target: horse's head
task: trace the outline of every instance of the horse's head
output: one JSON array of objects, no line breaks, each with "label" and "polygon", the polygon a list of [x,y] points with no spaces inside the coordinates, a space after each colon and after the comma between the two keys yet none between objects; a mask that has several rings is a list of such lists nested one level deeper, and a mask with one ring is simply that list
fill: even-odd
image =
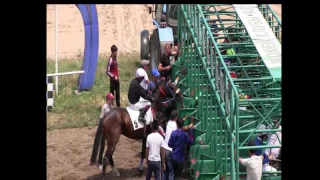
[{"label": "horse's head", "polygon": [[[181,103],[182,107],[183,108],[184,108],[183,101],[183,96],[181,90],[178,88],[177,88],[176,84],[178,84],[179,77],[178,76],[174,83],[172,83],[169,79],[169,82],[164,81],[166,80],[161,80],[157,90],[156,91],[154,95],[154,99],[156,103],[161,103],[165,104],[168,101],[168,102],[177,100],[178,101]],[[167,99],[165,98],[169,98],[169,100],[165,100]]]}]

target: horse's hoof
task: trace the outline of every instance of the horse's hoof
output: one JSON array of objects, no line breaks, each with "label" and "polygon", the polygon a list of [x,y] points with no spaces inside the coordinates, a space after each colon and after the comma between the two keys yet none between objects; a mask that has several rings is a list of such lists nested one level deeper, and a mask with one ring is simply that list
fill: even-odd
[{"label": "horse's hoof", "polygon": [[139,169],[139,176],[142,177],[143,173],[143,172],[144,171]]},{"label": "horse's hoof", "polygon": [[94,165],[96,163],[90,162],[90,166]]},{"label": "horse's hoof", "polygon": [[119,177],[120,175],[121,174],[117,171],[115,171],[113,172],[114,176]]},{"label": "horse's hoof", "polygon": [[113,167],[112,172],[114,175],[114,176],[119,177],[120,175],[120,174],[116,168],[114,168]]},{"label": "horse's hoof", "polygon": [[103,170],[103,166],[100,164],[98,168],[101,172]]}]

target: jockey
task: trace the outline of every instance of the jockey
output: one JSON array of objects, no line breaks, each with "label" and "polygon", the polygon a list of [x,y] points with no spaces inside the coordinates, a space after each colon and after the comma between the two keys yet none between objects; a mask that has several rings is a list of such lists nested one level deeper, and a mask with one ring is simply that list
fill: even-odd
[{"label": "jockey", "polygon": [[[147,111],[150,107],[153,102],[153,98],[148,92],[148,91],[143,88],[140,84],[143,79],[144,79],[145,75],[146,75],[144,70],[142,68],[138,68],[136,72],[136,78],[131,81],[128,93],[128,98],[130,103],[130,107],[135,110],[139,110],[140,112],[139,118],[138,120],[144,123],[146,122],[145,118],[144,117]],[[143,101],[139,101],[140,97],[149,101],[151,102]]]},{"label": "jockey", "polygon": [[150,81],[148,85],[148,89],[147,90],[153,94],[154,94],[160,82],[159,75],[160,77],[160,75],[159,71],[155,68],[153,69],[152,70],[152,80]]}]

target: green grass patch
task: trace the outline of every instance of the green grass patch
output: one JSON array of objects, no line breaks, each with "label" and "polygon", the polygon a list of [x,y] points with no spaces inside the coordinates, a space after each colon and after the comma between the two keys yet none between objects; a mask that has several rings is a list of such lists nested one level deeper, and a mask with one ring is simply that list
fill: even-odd
[{"label": "green grass patch", "polygon": [[[58,82],[59,84],[57,96],[54,92],[54,107],[52,112],[47,112],[47,130],[67,128],[75,128],[89,126],[93,126],[97,124],[99,118],[101,107],[105,102],[105,96],[109,89],[110,85],[109,78],[106,74],[106,69],[108,56],[100,56],[99,58],[94,85],[90,91],[82,92],[81,95],[76,95],[75,92],[79,75],[73,75],[59,76]],[[130,81],[134,78],[136,70],[140,62],[140,58],[138,53],[123,53],[118,55],[118,59],[120,75],[120,90],[121,106],[124,107],[128,105],[127,93],[128,91]],[[59,59],[59,72],[67,72],[80,70],[82,65],[82,57],[77,59]],[[55,60],[47,60],[47,74],[55,72]]]}]

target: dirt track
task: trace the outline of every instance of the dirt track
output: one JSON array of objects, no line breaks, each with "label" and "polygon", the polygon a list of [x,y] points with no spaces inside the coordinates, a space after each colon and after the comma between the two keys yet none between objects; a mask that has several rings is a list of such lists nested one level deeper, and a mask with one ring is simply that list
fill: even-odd
[{"label": "dirt track", "polygon": [[[118,46],[120,52],[125,52],[140,51],[140,32],[144,29],[153,30],[152,17],[148,12],[148,4],[133,5],[127,4],[123,4],[121,5],[96,5],[97,9],[99,25],[99,54],[110,53],[110,47],[114,44]],[[58,24],[57,31],[57,37],[58,45],[57,50],[59,58],[67,57],[68,58],[78,56],[83,52],[84,42],[84,31],[83,22],[79,9],[73,4],[69,5],[57,5],[57,20]],[[47,5],[47,57],[51,58],[55,58],[55,9],[54,5]]]},{"label": "dirt track", "polygon": [[[47,134],[47,180],[96,180],[100,179],[101,174],[97,167],[89,165],[95,133],[96,133],[96,127],[92,128],[69,129],[49,131]],[[122,135],[113,156],[114,161],[121,175],[119,178],[112,175],[110,166],[107,167],[107,174],[110,179],[120,180],[130,180],[128,179],[136,180],[145,179],[145,176],[139,177],[138,167],[140,162],[139,153],[141,150],[141,142],[129,139],[123,136]]]}]

